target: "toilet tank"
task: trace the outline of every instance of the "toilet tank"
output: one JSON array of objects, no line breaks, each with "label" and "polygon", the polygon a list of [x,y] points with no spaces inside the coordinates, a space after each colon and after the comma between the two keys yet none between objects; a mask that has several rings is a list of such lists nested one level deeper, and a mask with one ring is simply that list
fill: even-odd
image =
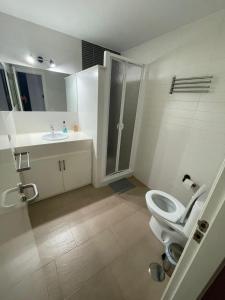
[{"label": "toilet tank", "polygon": [[194,204],[190,214],[184,226],[184,231],[183,229],[184,235],[188,238],[190,235],[192,230],[196,223],[203,208],[205,200],[207,196],[207,193],[204,193],[196,200]]}]

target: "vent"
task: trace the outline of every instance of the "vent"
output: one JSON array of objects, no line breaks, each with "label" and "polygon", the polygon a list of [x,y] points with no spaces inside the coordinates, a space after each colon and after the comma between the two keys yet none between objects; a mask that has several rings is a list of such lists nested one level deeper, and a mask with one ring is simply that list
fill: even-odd
[{"label": "vent", "polygon": [[82,40],[82,68],[83,70],[91,67],[97,65],[103,65],[104,55],[104,51],[108,51],[118,55],[120,55],[120,53],[114,51],[110,49],[109,49],[93,44],[86,41]]}]

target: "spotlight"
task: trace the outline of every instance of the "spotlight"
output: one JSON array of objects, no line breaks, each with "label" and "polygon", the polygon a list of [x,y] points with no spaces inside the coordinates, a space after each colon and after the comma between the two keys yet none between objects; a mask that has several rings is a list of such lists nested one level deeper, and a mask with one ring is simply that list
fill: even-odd
[{"label": "spotlight", "polygon": [[32,55],[28,55],[26,58],[27,62],[31,64],[34,64],[35,60],[33,56]]},{"label": "spotlight", "polygon": [[56,65],[52,59],[50,59],[50,67],[53,68],[56,66]]},{"label": "spotlight", "polygon": [[37,60],[39,63],[43,63],[44,62],[44,58],[41,56],[37,56]]}]

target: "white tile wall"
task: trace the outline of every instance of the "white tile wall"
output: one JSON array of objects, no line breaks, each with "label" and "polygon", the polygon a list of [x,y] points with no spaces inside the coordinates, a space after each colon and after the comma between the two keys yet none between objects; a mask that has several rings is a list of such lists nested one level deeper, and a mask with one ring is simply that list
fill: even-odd
[{"label": "white tile wall", "polygon": [[[182,176],[187,172],[200,184],[205,183],[210,187],[221,163],[225,155],[225,11],[223,10],[206,18],[183,27],[125,52],[124,55],[148,64],[147,81],[145,92],[145,100],[142,121],[142,126],[134,175],[151,188],[160,189],[173,194],[186,204],[192,194],[185,190],[181,183]],[[210,94],[178,94],[168,95],[172,76],[194,76],[212,74],[214,78]]]}]

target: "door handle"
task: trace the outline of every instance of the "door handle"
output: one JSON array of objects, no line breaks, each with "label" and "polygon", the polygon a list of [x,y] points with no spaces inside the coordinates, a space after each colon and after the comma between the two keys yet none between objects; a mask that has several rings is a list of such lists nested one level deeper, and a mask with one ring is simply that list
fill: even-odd
[{"label": "door handle", "polygon": [[61,161],[59,159],[58,164],[60,173],[62,170],[61,165]]},{"label": "door handle", "polygon": [[198,229],[196,229],[194,233],[193,238],[196,242],[200,243],[203,237],[205,232],[207,231],[209,227],[209,223],[205,220],[198,220],[197,225],[198,223]]},{"label": "door handle", "polygon": [[[37,186],[33,183],[22,185],[22,183],[19,183],[16,187],[7,189],[2,193],[1,204],[2,207],[7,208],[13,207],[17,205],[17,203],[15,203],[11,204],[7,203],[7,198],[10,193],[17,192],[21,195],[20,196],[21,201],[26,202],[28,203],[33,201],[38,198],[39,194],[38,191]],[[33,196],[30,198],[26,198],[28,197],[24,194],[24,190],[28,188],[32,188],[34,193],[33,192]]]},{"label": "door handle", "polygon": [[124,128],[124,123],[118,123],[117,126],[117,130],[121,130],[121,132]]},{"label": "door handle", "polygon": [[197,222],[200,231],[204,233],[208,230],[209,224],[206,220],[198,220],[198,224]]},{"label": "door handle", "polygon": [[66,169],[65,160],[63,160],[63,169],[65,172]]},{"label": "door handle", "polygon": [[23,194],[21,198],[21,200],[26,202],[28,203],[33,201],[38,198],[39,194],[36,184],[32,183],[28,184],[22,185],[22,193],[25,189],[30,188],[34,189],[33,190],[33,196],[29,198],[28,198]]}]

